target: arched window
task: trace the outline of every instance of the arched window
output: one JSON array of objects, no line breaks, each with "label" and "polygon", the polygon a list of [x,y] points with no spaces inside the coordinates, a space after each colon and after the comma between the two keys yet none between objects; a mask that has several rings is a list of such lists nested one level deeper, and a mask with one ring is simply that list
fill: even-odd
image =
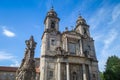
[{"label": "arched window", "polygon": [[51,28],[54,29],[55,27],[55,22],[52,21],[51,24]]}]

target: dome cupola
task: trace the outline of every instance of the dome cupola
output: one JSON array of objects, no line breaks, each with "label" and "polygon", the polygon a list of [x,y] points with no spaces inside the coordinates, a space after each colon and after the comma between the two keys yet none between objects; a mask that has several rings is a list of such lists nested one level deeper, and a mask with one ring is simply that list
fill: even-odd
[{"label": "dome cupola", "polygon": [[47,16],[56,17],[57,17],[57,13],[55,12],[53,6],[51,9],[47,14]]},{"label": "dome cupola", "polygon": [[82,24],[86,24],[86,20],[81,16],[79,16],[76,22],[78,24],[76,25]]}]

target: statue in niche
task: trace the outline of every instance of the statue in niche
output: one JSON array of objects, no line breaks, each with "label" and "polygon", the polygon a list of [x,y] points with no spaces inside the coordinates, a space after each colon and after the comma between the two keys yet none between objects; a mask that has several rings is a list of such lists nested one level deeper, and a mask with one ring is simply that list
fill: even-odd
[{"label": "statue in niche", "polygon": [[86,28],[82,28],[84,29],[84,34],[87,34],[87,32]]},{"label": "statue in niche", "polygon": [[89,44],[88,46],[88,50],[91,50],[91,48]]},{"label": "statue in niche", "polygon": [[87,45],[87,48],[84,52],[84,53],[86,57],[90,56],[91,48],[91,46],[89,45]]},{"label": "statue in niche", "polygon": [[56,48],[57,54],[61,55],[62,53],[62,48],[60,47],[58,47]]},{"label": "statue in niche", "polygon": [[63,55],[65,58],[66,56],[68,53],[69,52],[65,52],[61,47],[57,47],[56,49],[57,53],[57,55]]},{"label": "statue in niche", "polygon": [[89,53],[89,51],[87,50],[84,51],[85,57],[88,57]]}]

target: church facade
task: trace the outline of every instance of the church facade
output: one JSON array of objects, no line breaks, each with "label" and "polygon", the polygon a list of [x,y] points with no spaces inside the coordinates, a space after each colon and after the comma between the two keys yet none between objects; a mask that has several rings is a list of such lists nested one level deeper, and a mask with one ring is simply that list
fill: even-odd
[{"label": "church facade", "polygon": [[25,50],[25,55],[23,59],[20,67],[18,68],[17,73],[16,80],[100,80],[99,74],[98,63],[96,56],[95,48],[94,45],[94,41],[90,34],[89,28],[90,28],[85,19],[81,16],[80,15],[76,21],[76,25],[74,29],[73,30],[69,30],[66,28],[67,29],[63,32],[60,32],[59,29],[59,22],[60,20],[53,8],[47,13],[45,20],[44,21],[45,26],[44,28],[44,32],[42,36],[41,49],[41,56],[39,61],[37,61],[37,68],[36,66],[36,62],[34,56],[34,51],[36,44],[36,43],[33,38],[33,36],[31,36],[30,40],[27,40],[26,43],[27,48]]},{"label": "church facade", "polygon": [[40,80],[99,80],[99,75],[98,62],[96,56],[94,44],[94,41],[90,34],[89,27],[89,25],[87,25],[86,20],[81,16],[80,15],[76,21],[76,25],[74,29],[69,31],[66,27],[66,29],[65,31],[61,33],[59,30],[59,22],[60,20],[57,15],[53,8],[47,13],[45,20],[44,21],[45,27],[44,32],[42,36],[41,52],[40,65]]}]

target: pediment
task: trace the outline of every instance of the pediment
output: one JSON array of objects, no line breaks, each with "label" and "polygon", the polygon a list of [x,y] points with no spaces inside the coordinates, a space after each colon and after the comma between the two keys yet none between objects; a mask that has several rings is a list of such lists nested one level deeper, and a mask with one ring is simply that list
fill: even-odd
[{"label": "pediment", "polygon": [[81,35],[75,31],[65,31],[67,32],[63,32],[62,37],[66,37],[70,38],[79,39],[81,38]]},{"label": "pediment", "polygon": [[71,35],[77,35],[75,36],[79,35],[77,36],[81,35],[75,31],[70,31],[66,32],[66,34]]}]

